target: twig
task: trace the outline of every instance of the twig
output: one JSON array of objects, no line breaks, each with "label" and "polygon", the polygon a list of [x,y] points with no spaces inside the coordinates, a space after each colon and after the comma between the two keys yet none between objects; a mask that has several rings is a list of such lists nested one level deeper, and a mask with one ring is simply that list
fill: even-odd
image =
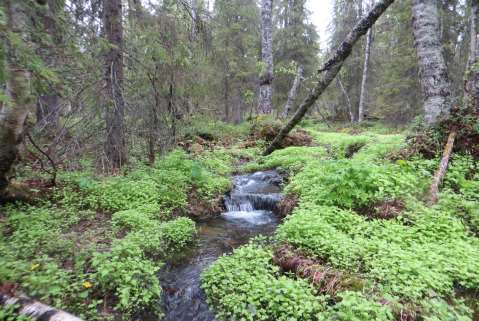
[{"label": "twig", "polygon": [[48,153],[44,152],[35,142],[31,136],[30,133],[27,132],[26,136],[34,147],[43,155],[47,158],[51,165],[53,170],[54,171],[50,172],[46,170],[45,171],[51,175],[52,175],[51,181],[51,185],[56,186],[56,181],[57,169],[55,164],[53,160]]}]

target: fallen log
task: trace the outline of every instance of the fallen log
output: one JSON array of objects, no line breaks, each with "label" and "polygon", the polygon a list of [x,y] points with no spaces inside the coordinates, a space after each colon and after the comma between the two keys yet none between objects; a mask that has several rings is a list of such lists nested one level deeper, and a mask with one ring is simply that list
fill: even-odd
[{"label": "fallen log", "polygon": [[446,172],[448,166],[449,160],[454,144],[455,139],[457,134],[457,129],[453,128],[449,134],[448,139],[443,152],[443,156],[440,163],[439,167],[434,176],[430,188],[429,192],[428,201],[429,205],[434,205],[438,200],[438,195],[439,187],[443,179]]},{"label": "fallen log", "polygon": [[20,315],[29,317],[34,320],[43,321],[83,321],[83,320],[64,311],[56,309],[52,307],[35,300],[29,298],[25,296],[14,297],[9,295],[0,293],[0,306],[6,307],[9,306],[14,306],[17,314]]},{"label": "fallen log", "polygon": [[273,261],[276,265],[280,266],[283,271],[293,273],[299,277],[309,280],[321,293],[326,293],[331,295],[335,295],[339,288],[343,286],[344,283],[351,283],[346,281],[342,273],[335,270],[333,268],[322,265],[316,261],[301,254],[296,251],[289,245],[284,245],[275,249]]}]

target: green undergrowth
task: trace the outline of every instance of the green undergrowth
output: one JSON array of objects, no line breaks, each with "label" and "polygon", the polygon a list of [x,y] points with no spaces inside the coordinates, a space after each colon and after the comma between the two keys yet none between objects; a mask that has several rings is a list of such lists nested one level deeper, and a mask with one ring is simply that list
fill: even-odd
[{"label": "green undergrowth", "polygon": [[60,186],[53,194],[51,200],[43,200],[32,206],[18,204],[2,208],[0,229],[0,283],[15,283],[25,293],[57,308],[62,308],[87,320],[105,320],[109,319],[128,320],[144,309],[161,314],[159,309],[162,290],[156,274],[167,260],[183,251],[191,244],[196,233],[195,223],[187,217],[173,218],[182,213],[186,214],[190,190],[195,189],[199,197],[207,201],[215,198],[229,188],[229,174],[233,169],[233,156],[223,148],[192,157],[183,151],[176,150],[161,158],[152,167],[138,166],[119,176],[99,176],[87,168],[81,172],[63,172],[59,174]]},{"label": "green undergrowth", "polygon": [[303,202],[326,205],[339,206],[345,208],[359,209],[371,206],[380,201],[391,199],[401,199],[412,195],[421,197],[427,186],[427,176],[423,177],[419,175],[407,164],[400,165],[391,163],[377,164],[351,159],[343,160],[327,160],[308,163],[301,172],[294,176],[285,191],[289,193],[300,194]]},{"label": "green undergrowth", "polygon": [[280,275],[279,268],[272,263],[272,250],[261,246],[250,244],[234,251],[233,255],[220,257],[202,276],[202,286],[208,298],[208,302],[215,307],[216,316],[223,320],[277,320],[281,321],[294,320],[313,320],[318,313],[323,309],[324,303],[315,296],[313,288],[304,280],[296,280]]},{"label": "green undergrowth", "polygon": [[[108,211],[117,211],[137,208],[147,204],[151,205],[156,204],[165,215],[169,213],[174,209],[185,209],[188,199],[189,190],[194,186],[198,191],[200,196],[209,199],[229,188],[229,180],[225,175],[231,172],[233,159],[224,149],[206,152],[200,156],[193,159],[183,151],[177,150],[170,153],[165,157],[158,160],[153,167],[144,166],[136,169],[123,176],[109,177],[99,179],[93,176],[87,176],[82,173],[70,173],[62,175],[62,181],[66,183],[67,187],[63,189],[63,193],[76,194],[73,198],[77,201],[81,198],[80,203],[74,205]],[[62,194],[63,200],[70,200]]]},{"label": "green undergrowth", "polygon": [[295,171],[301,169],[306,164],[316,160],[324,158],[327,154],[325,148],[321,147],[290,147],[273,152],[272,155],[265,157],[261,157],[257,160],[246,164],[242,167],[242,170],[249,172],[257,170],[279,168],[279,169]]},{"label": "green undergrowth", "polygon": [[193,117],[189,122],[188,126],[181,127],[180,135],[188,138],[192,138],[197,136],[205,138],[209,140],[237,140],[246,137],[249,133],[251,125],[249,122],[244,122],[238,125],[235,125],[217,120],[213,120],[210,118],[199,116],[197,117]]},{"label": "green undergrowth", "polygon": [[318,206],[305,203],[290,216],[278,230],[278,239],[291,244],[331,264],[339,269],[363,273],[370,279],[377,281],[378,286],[382,292],[396,295],[412,301],[437,295],[452,295],[456,285],[468,289],[475,289],[479,287],[479,241],[469,236],[461,220],[441,211],[428,209],[416,204],[400,218],[389,220],[368,220],[353,212],[329,206]]},{"label": "green undergrowth", "polygon": [[367,161],[372,161],[384,158],[386,156],[393,151],[398,150],[404,146],[404,140],[405,138],[403,134],[392,134],[386,135],[369,132],[365,132],[355,135],[351,135],[346,133],[336,132],[321,132],[310,130],[310,134],[313,136],[315,143],[328,149],[330,153],[337,158],[352,157],[356,159]]},{"label": "green undergrowth", "polygon": [[[280,168],[289,172],[290,176],[284,192],[299,196],[299,205],[280,225],[275,236],[275,243],[286,243],[340,273],[355,275],[365,281],[362,289],[342,287],[335,296],[326,297],[308,289],[303,291],[315,297],[303,298],[304,302],[314,302],[314,312],[306,316],[299,311],[281,311],[275,304],[283,299],[279,296],[269,297],[261,285],[252,287],[252,283],[263,283],[266,274],[274,292],[279,293],[277,280],[286,277],[292,282],[300,282],[295,276],[279,273],[272,263],[269,246],[241,248],[214,263],[203,275],[203,287],[221,320],[268,320],[257,317],[258,305],[263,315],[274,315],[274,319],[284,316],[285,320],[397,320],[401,318],[427,320],[472,320],[474,297],[462,299],[461,293],[477,293],[479,286],[479,179],[477,163],[469,155],[454,155],[443,183],[439,203],[432,207],[426,206],[424,201],[430,182],[439,162],[439,158],[429,160],[415,157],[409,159],[389,160],[389,155],[396,154],[404,145],[404,134],[389,134],[385,131],[358,131],[346,132],[319,131],[313,125],[307,125],[306,129],[310,132],[318,146],[284,148],[243,166],[248,171],[270,168]],[[377,212],[388,208],[389,204],[400,204],[396,213],[386,219],[375,219]],[[255,261],[253,257],[263,253],[264,261]],[[266,298],[258,304],[257,296]],[[309,303],[289,303],[302,306]],[[285,289],[293,286],[281,284]],[[254,251],[255,255],[243,256]]]}]

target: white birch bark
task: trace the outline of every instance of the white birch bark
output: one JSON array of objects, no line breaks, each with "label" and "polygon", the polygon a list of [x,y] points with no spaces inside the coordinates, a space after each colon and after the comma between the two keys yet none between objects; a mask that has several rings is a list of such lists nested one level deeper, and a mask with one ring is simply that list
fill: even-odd
[{"label": "white birch bark", "polygon": [[358,121],[360,124],[364,119],[364,115],[366,114],[365,103],[367,92],[367,87],[366,89],[369,68],[370,52],[371,47],[372,43],[372,28],[368,30],[366,38],[365,56],[362,77],[361,88],[359,105],[358,110]]},{"label": "white birch bark", "polygon": [[282,115],[281,113],[281,117],[286,118],[291,110],[292,107],[297,95],[303,76],[303,68],[300,64],[297,69],[296,75],[291,88],[288,94],[287,102],[286,103]]},{"label": "white birch bark", "polygon": [[37,301],[29,299],[28,297],[22,296],[17,298],[15,297],[10,297],[4,294],[0,294],[0,306],[5,306],[14,305],[19,306],[18,315],[27,316],[33,320],[52,321],[83,321],[83,320],[68,313],[62,310],[58,310],[54,308]]},{"label": "white birch bark", "polygon": [[471,0],[472,4],[471,5],[471,11],[470,26],[471,32],[470,30],[471,35],[470,44],[470,58],[469,56],[470,61],[475,61],[478,57],[479,52],[478,43],[478,38],[479,34],[477,32],[477,25],[478,21],[477,21],[479,13],[479,5],[477,1],[478,0]]},{"label": "white birch bark", "polygon": [[349,96],[341,81],[339,76],[335,79],[337,79],[337,84],[344,96],[346,100],[347,104],[348,111],[350,118],[350,122],[353,123],[354,121],[354,114],[353,114],[351,101]]},{"label": "white birch bark", "polygon": [[273,76],[273,63],[272,40],[272,0],[262,0],[261,13],[261,25],[262,55],[262,73],[260,76],[260,84],[259,99],[258,112],[261,114],[270,114],[272,111],[272,100],[273,90],[272,86]]},{"label": "white birch bark", "polygon": [[479,114],[479,69],[478,65],[479,57],[479,35],[477,27],[479,16],[479,7],[478,0],[471,0],[470,35],[471,33],[470,46],[470,50],[466,72],[466,81],[464,93],[464,102],[468,108],[470,108],[472,113]]},{"label": "white birch bark", "polygon": [[438,10],[436,0],[413,0],[413,5],[412,9],[413,15],[413,31],[419,67],[419,73],[424,100],[425,123],[434,124],[441,115],[447,115],[451,107],[451,86],[444,57],[441,50],[440,33],[440,26]]}]

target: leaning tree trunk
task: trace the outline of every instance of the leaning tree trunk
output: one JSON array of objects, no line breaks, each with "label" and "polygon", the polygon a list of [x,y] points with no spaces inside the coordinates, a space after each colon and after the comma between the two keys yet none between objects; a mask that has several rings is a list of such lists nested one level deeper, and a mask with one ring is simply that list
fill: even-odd
[{"label": "leaning tree trunk", "polygon": [[439,187],[446,173],[449,162],[450,156],[452,152],[454,146],[454,142],[457,134],[457,128],[452,128],[449,134],[447,142],[444,148],[443,155],[438,169],[435,173],[429,190],[428,201],[427,199],[429,205],[433,205],[438,201],[438,197]]},{"label": "leaning tree trunk", "polygon": [[372,43],[372,28],[368,30],[366,41],[365,54],[361,86],[360,100],[358,110],[358,123],[362,122],[366,113],[365,107],[365,103],[367,91],[366,84],[367,86],[367,80],[369,68],[370,52],[371,47]]},{"label": "leaning tree trunk", "polygon": [[106,111],[106,123],[107,137],[105,147],[105,151],[109,161],[113,169],[119,169],[127,160],[124,120],[124,111],[125,105],[123,95],[123,80],[124,76],[123,69],[123,38],[122,15],[122,0],[104,0],[103,2],[105,35],[111,46],[108,51],[105,57],[105,64],[106,68],[105,77],[107,102]]},{"label": "leaning tree trunk", "polygon": [[[27,117],[34,109],[34,100],[31,91],[31,72],[17,61],[18,56],[14,49],[10,48],[7,61],[8,75],[7,88],[12,104],[3,107],[0,116],[0,198],[5,195],[9,182],[9,175],[16,160],[18,155],[19,146],[23,139],[24,129]],[[28,41],[28,35],[26,34],[28,18],[25,13],[25,8],[23,2],[11,0],[6,2],[6,6],[8,23],[8,31],[12,33],[15,37]]]},{"label": "leaning tree trunk", "polygon": [[281,115],[281,117],[285,118],[288,117],[289,113],[290,112],[296,98],[303,76],[303,68],[300,64],[297,69],[296,75],[291,88],[288,94],[287,101],[285,105],[284,109]]},{"label": "leaning tree trunk", "polygon": [[370,10],[366,16],[361,19],[349,33],[331,57],[318,72],[325,72],[311,92],[303,101],[298,108],[292,119],[283,127],[268,148],[264,151],[263,155],[268,155],[280,147],[283,139],[301,120],[309,109],[334,79],[340,70],[345,60],[350,54],[354,45],[360,37],[367,33],[368,30],[395,0],[381,0]]},{"label": "leaning tree trunk", "polygon": [[272,100],[273,90],[272,86],[273,76],[273,62],[272,39],[272,0],[262,0],[261,14],[262,54],[262,72],[260,76],[260,86],[258,112],[261,114],[268,114],[272,113]]},{"label": "leaning tree trunk", "polygon": [[424,100],[424,105],[425,119],[427,124],[435,124],[441,115],[447,115],[451,107],[451,85],[448,76],[447,68],[442,51],[440,32],[440,27],[438,9],[438,2],[435,0],[414,0],[412,9],[413,17],[413,32],[419,67],[419,73]]}]

